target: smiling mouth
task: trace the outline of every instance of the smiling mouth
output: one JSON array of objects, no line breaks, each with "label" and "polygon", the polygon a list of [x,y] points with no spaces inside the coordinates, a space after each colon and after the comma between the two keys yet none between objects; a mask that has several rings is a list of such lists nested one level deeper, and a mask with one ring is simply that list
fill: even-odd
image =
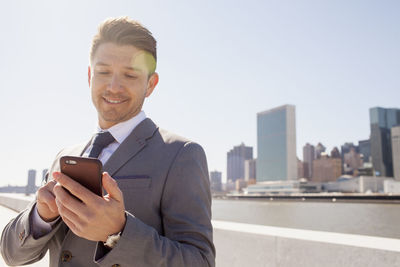
[{"label": "smiling mouth", "polygon": [[125,100],[121,100],[111,99],[103,97],[103,98],[105,101],[106,102],[112,104],[119,104],[125,102]]}]

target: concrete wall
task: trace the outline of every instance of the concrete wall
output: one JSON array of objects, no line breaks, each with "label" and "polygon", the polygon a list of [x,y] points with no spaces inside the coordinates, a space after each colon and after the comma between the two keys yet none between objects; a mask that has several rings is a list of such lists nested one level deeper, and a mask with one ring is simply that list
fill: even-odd
[{"label": "concrete wall", "polygon": [[217,267],[250,266],[293,267],[302,266],[310,267],[351,266],[378,266],[383,267],[388,266],[400,266],[400,239],[395,239],[335,233],[285,228],[220,221],[213,221],[214,231],[214,240],[217,251]]},{"label": "concrete wall", "polygon": [[[275,267],[293,267],[304,266],[309,267],[352,266],[373,267],[400,266],[400,240],[396,239],[316,231],[305,230],[249,224],[213,220],[214,240],[217,252],[216,262],[218,267],[268,266]],[[34,197],[14,194],[0,194],[0,205],[6,206],[17,211],[24,209]]]},{"label": "concrete wall", "polygon": [[310,267],[323,267],[351,266],[370,267],[400,266],[400,253],[396,252],[358,247],[341,245],[290,238],[286,238],[228,231],[216,229],[214,233],[214,241],[217,248],[217,257],[216,259],[218,267],[268,266],[275,267],[295,267],[299,266]]}]

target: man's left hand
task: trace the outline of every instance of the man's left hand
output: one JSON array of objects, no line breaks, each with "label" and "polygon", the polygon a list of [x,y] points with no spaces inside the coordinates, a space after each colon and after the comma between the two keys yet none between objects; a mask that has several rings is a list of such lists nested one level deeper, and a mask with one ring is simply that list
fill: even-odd
[{"label": "man's left hand", "polygon": [[[58,183],[54,187],[53,191],[56,198],[56,203],[59,213],[63,220],[76,235],[92,241],[100,241],[105,242],[108,236],[122,231],[126,222],[124,202],[123,195],[116,182],[107,172],[103,173],[102,179],[103,187],[109,193],[102,197],[95,194],[69,177],[59,172],[55,172],[53,176]],[[79,201],[70,194],[74,195],[82,201]],[[69,189],[70,195],[64,188]]]}]

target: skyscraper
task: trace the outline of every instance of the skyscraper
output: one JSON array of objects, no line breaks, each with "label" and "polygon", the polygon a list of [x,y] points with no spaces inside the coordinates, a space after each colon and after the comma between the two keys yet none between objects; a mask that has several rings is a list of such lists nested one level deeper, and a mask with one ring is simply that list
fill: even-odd
[{"label": "skyscraper", "polygon": [[356,153],[359,150],[357,146],[356,146],[351,142],[345,142],[341,147],[340,158],[341,156],[342,162],[342,173],[345,174],[350,174],[346,172],[351,172],[353,171],[348,168],[346,169],[345,165],[345,161],[344,157],[346,153],[347,154],[352,150],[354,150]]},{"label": "skyscraper", "polygon": [[326,151],[326,147],[323,145],[321,144],[323,143],[318,143],[316,147],[315,148],[315,159],[317,159],[321,157],[321,154],[325,152]]},{"label": "skyscraper", "polygon": [[299,179],[302,178],[307,178],[307,174],[308,170],[307,170],[309,165],[305,162],[304,162],[299,159],[297,159],[297,175]]},{"label": "skyscraper", "polygon": [[331,152],[331,157],[334,158],[340,158],[341,156],[338,148],[336,147],[334,147]]},{"label": "skyscraper", "polygon": [[26,188],[26,194],[31,194],[36,192],[36,186],[35,182],[36,176],[36,170],[32,170],[32,169],[28,171],[28,182]]},{"label": "skyscraper", "polygon": [[296,144],[295,106],[291,105],[285,105],[273,109],[258,113],[257,116],[257,149],[258,153],[257,160],[257,171],[256,169],[257,182],[263,181],[286,180],[290,180],[297,179],[297,167]]},{"label": "skyscraper", "polygon": [[245,178],[244,176],[245,181],[248,181],[252,179],[256,180],[256,159],[248,159],[250,160],[245,160]]},{"label": "skyscraper", "polygon": [[392,149],[393,157],[393,163],[394,177],[396,180],[400,180],[400,126],[395,126],[397,127],[392,127],[391,132]]},{"label": "skyscraper", "polygon": [[342,160],[343,166],[343,174],[347,174],[355,176],[358,175],[358,171],[363,165],[363,161],[360,153],[357,153],[356,149],[355,147],[351,147],[349,152],[345,153],[343,156],[343,162]]},{"label": "skyscraper", "polygon": [[364,155],[363,156],[363,162],[370,162],[371,152],[371,148],[370,141],[369,139],[367,140],[360,140],[358,143],[360,144],[358,145],[360,154]]},{"label": "skyscraper", "polygon": [[400,109],[393,109],[395,108],[388,109],[379,107],[375,107],[370,109],[370,115],[371,137],[370,139],[371,143],[371,152],[373,167],[377,176],[382,176],[393,177],[392,149],[391,140],[391,131],[390,133],[392,127],[400,124]]},{"label": "skyscraper", "polygon": [[244,164],[245,160],[252,159],[253,159],[253,149],[254,148],[246,146],[243,142],[241,145],[235,147],[227,153],[227,179],[233,181],[235,181],[239,179],[244,179],[245,175],[244,170]]},{"label": "skyscraper", "polygon": [[315,150],[314,146],[307,143],[303,148],[303,154],[304,170],[303,168],[304,174],[304,178],[311,178],[312,176],[312,163],[315,158]]},{"label": "skyscraper", "polygon": [[222,191],[222,173],[217,171],[213,171],[211,172],[210,173],[210,185],[211,189],[213,192],[217,191]]}]

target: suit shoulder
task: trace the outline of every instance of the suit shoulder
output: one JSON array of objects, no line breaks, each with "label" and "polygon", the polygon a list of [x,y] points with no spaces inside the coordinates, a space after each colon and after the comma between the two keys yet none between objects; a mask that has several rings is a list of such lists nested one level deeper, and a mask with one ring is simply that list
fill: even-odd
[{"label": "suit shoulder", "polygon": [[85,143],[81,143],[69,146],[64,148],[58,153],[57,157],[59,157],[67,155],[73,155],[78,156],[82,153],[86,146],[87,146],[88,142],[83,142]]},{"label": "suit shoulder", "polygon": [[198,150],[203,151],[203,149],[201,145],[189,139],[176,134],[164,129],[159,128],[158,130],[159,136],[164,144],[168,146],[172,146],[176,147],[180,149],[185,148],[185,150],[194,150],[194,151]]},{"label": "suit shoulder", "polygon": [[180,144],[185,145],[183,144],[187,143],[191,142],[191,140],[171,132],[164,129],[159,128],[158,130],[161,138],[162,138],[163,142],[167,144]]}]

